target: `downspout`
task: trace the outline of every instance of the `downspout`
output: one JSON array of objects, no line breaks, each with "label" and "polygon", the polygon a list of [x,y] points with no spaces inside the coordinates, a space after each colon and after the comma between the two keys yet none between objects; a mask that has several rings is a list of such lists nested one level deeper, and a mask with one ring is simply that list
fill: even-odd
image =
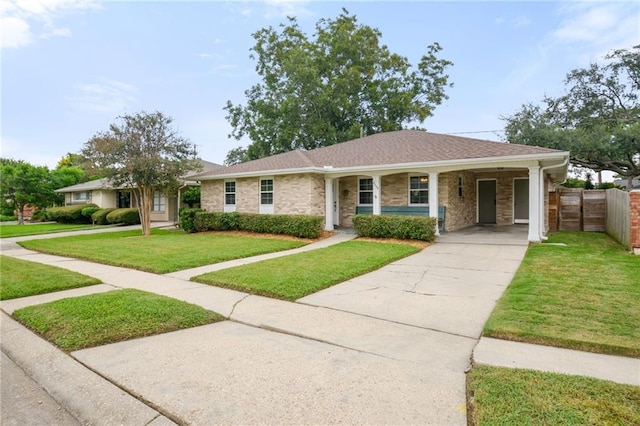
[{"label": "downspout", "polygon": [[541,230],[541,234],[540,236],[541,240],[546,240],[549,238],[545,235],[542,235],[542,230],[546,233],[545,223],[545,219],[546,215],[544,205],[545,207],[544,180],[544,173],[547,169],[552,168],[559,167],[563,167],[568,164],[570,158],[566,158],[562,163],[556,164],[543,167],[540,168],[539,189],[540,201],[540,206],[539,221],[540,219],[539,228],[537,228]]}]

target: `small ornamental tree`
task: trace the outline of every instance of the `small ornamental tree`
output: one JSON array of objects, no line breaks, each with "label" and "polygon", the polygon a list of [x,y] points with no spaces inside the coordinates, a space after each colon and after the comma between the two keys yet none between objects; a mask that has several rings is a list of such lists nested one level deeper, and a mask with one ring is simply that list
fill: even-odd
[{"label": "small ornamental tree", "polygon": [[13,207],[17,213],[19,225],[24,222],[24,210],[25,206],[30,205],[36,207],[45,207],[49,205],[54,194],[48,168],[44,166],[35,166],[20,160],[4,159],[0,159],[0,194],[7,205]]},{"label": "small ornamental tree", "polygon": [[181,199],[182,202],[188,205],[189,208],[193,208],[195,204],[199,204],[201,196],[201,191],[200,187],[191,187],[182,194]]},{"label": "small ornamental tree", "polygon": [[201,166],[196,158],[196,147],[186,139],[179,136],[171,126],[173,120],[160,112],[150,113],[141,112],[119,117],[120,121],[111,125],[108,131],[98,133],[85,143],[81,154],[89,161],[89,167],[100,171],[102,175],[110,179],[111,183],[117,187],[129,187],[133,193],[136,205],[139,211],[143,235],[151,235],[150,218],[154,191],[169,192],[179,187],[179,179],[187,173],[200,170]]}]

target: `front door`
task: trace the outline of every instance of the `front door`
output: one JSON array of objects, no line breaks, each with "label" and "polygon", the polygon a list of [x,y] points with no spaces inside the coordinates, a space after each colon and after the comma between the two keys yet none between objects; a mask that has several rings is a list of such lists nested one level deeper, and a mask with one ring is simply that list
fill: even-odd
[{"label": "front door", "polygon": [[529,179],[525,178],[514,179],[514,223],[529,223]]},{"label": "front door", "polygon": [[496,222],[496,180],[478,180],[478,223],[495,224]]},{"label": "front door", "polygon": [[340,226],[340,211],[339,198],[340,184],[339,179],[334,179],[333,182],[333,222],[334,226]]}]

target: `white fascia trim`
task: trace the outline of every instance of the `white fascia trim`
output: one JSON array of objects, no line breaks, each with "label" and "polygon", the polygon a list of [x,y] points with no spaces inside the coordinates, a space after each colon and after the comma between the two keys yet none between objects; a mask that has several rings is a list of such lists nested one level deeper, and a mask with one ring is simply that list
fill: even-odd
[{"label": "white fascia trim", "polygon": [[387,174],[409,170],[418,171],[445,172],[465,169],[473,166],[490,167],[526,167],[539,165],[540,161],[551,160],[562,161],[569,156],[569,152],[558,152],[556,153],[532,154],[508,156],[474,158],[464,159],[394,164],[383,164],[366,166],[338,167],[327,166],[323,167],[309,167],[290,169],[281,169],[207,176],[199,178],[199,181],[253,177],[258,177],[268,175],[284,175],[310,173],[316,173],[331,177],[337,177],[353,175],[370,175],[373,171],[377,174]]}]

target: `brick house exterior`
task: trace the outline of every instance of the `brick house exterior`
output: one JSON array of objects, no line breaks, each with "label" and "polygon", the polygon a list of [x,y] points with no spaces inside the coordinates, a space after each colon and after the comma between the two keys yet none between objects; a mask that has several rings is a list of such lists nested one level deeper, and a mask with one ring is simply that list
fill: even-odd
[{"label": "brick house exterior", "polygon": [[[364,211],[375,214],[391,211],[395,214],[442,215],[442,228],[451,231],[482,223],[500,224],[529,223],[529,241],[540,241],[547,232],[547,193],[552,184],[566,180],[569,153],[545,148],[481,140],[409,130],[378,134],[310,151],[293,151],[190,176],[201,183],[201,207],[209,211],[234,211],[250,213],[321,215],[325,217],[325,229],[332,230],[336,226],[351,227],[353,215]],[[436,204],[438,209],[429,209]]]}]

